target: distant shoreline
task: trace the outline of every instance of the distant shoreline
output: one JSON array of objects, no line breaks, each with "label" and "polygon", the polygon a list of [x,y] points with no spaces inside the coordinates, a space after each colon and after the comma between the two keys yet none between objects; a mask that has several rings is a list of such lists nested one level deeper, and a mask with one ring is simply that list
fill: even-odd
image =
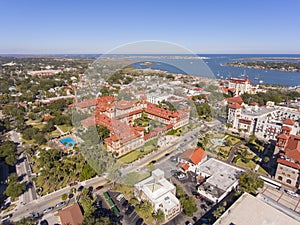
[{"label": "distant shoreline", "polygon": [[253,57],[249,58],[236,58],[232,60],[244,60],[242,61],[249,60],[260,60],[258,61],[267,60],[275,60],[273,61],[280,60],[300,60],[300,57],[292,57],[294,58],[290,57]]}]

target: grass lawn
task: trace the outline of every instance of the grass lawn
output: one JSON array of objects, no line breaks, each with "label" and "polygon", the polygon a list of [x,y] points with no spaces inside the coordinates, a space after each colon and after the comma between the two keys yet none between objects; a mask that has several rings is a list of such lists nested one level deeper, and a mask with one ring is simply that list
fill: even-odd
[{"label": "grass lawn", "polygon": [[229,155],[231,148],[230,146],[221,146],[220,148],[220,152],[222,152],[224,156],[228,157],[227,156]]},{"label": "grass lawn", "polygon": [[51,138],[55,138],[59,136],[60,134],[61,133],[57,130],[55,130],[51,132],[50,135]]},{"label": "grass lawn", "polygon": [[231,142],[231,145],[234,145],[242,141],[241,140],[241,139],[235,137],[229,136],[230,137],[226,138],[226,142],[227,141]]},{"label": "grass lawn", "polygon": [[128,201],[133,195],[133,187],[131,185],[121,184],[116,184],[113,189],[115,191],[123,193]]},{"label": "grass lawn", "polygon": [[41,119],[33,120],[29,119],[26,121],[27,126],[28,125],[30,125],[32,123],[39,123],[43,120]]},{"label": "grass lawn", "polygon": [[45,127],[45,124],[39,124],[37,125],[33,125],[34,128],[37,128],[41,130]]},{"label": "grass lawn", "polygon": [[246,168],[255,169],[255,168],[257,164],[251,160],[247,163],[242,162],[242,161],[243,160],[239,159],[236,164],[237,165],[241,167]]},{"label": "grass lawn", "polygon": [[265,175],[269,175],[269,174],[266,170],[261,167],[259,167],[258,172],[259,173]]},{"label": "grass lawn", "polygon": [[132,186],[137,183],[141,181],[150,176],[150,175],[149,171],[148,173],[146,172],[142,173],[136,172],[132,172],[127,174],[126,175],[123,181],[124,184]]},{"label": "grass lawn", "polygon": [[64,125],[60,125],[59,128],[64,132],[66,132],[71,131],[72,127],[73,126]]},{"label": "grass lawn", "polygon": [[157,142],[157,138],[146,143],[144,146],[134,150],[123,156],[121,156],[118,160],[123,163],[130,163],[138,159],[138,158],[151,152],[155,149],[154,148],[153,144],[156,144]]}]

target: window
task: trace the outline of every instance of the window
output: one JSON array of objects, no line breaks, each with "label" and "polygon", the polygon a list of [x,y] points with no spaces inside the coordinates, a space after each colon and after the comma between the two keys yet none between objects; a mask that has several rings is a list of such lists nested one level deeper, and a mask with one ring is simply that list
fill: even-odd
[{"label": "window", "polygon": [[287,178],[286,183],[291,184],[291,180],[289,178],[288,180]]},{"label": "window", "polygon": [[278,180],[282,181],[283,177],[282,179],[282,176],[278,176]]}]

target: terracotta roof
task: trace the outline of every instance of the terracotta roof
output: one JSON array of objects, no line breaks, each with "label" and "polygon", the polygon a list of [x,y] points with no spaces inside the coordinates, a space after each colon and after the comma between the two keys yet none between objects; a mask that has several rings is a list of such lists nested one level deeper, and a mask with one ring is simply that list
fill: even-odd
[{"label": "terracotta roof", "polygon": [[44,121],[46,121],[50,119],[54,118],[56,117],[48,114],[46,115],[44,115],[43,120]]},{"label": "terracotta roof", "polygon": [[251,120],[243,119],[242,118],[238,120],[240,121],[238,122],[250,125],[252,122]]},{"label": "terracotta roof", "polygon": [[178,112],[174,112],[169,110],[160,108],[151,103],[147,102],[147,106],[145,110],[145,112],[151,114],[168,120],[172,117],[174,118],[178,118],[179,116],[178,117]]},{"label": "terracotta roof", "polygon": [[83,221],[83,216],[80,208],[78,204],[76,203],[74,203],[74,204],[66,208],[59,211],[59,214],[61,222],[62,225],[78,225],[82,223]]},{"label": "terracotta roof", "polygon": [[291,131],[292,129],[292,128],[287,126],[283,126],[282,129],[283,130]]},{"label": "terracotta roof", "polygon": [[145,128],[140,126],[136,126],[135,129],[138,131],[144,131],[145,129]]},{"label": "terracotta roof", "polygon": [[288,139],[288,135],[282,133],[278,135],[277,138],[284,139],[288,140],[286,139]]},{"label": "terracotta roof", "polygon": [[300,164],[300,136],[291,135],[287,142],[287,143],[285,147],[284,152],[285,156],[292,159],[296,162],[299,162]]},{"label": "terracotta roof", "polygon": [[134,103],[132,101],[128,101],[122,100],[118,102],[115,104],[115,107],[120,110],[123,110],[128,109],[132,107],[133,107]]},{"label": "terracotta roof", "polygon": [[204,159],[206,155],[205,151],[201,148],[194,149],[192,148],[187,150],[178,157],[180,158],[193,163],[195,165],[196,165]]},{"label": "terracotta roof", "polygon": [[242,84],[249,83],[250,85],[250,79],[249,81],[248,77],[247,75],[245,79],[234,78],[230,78],[230,82],[238,84]]},{"label": "terracotta roof", "polygon": [[293,168],[298,169],[300,170],[300,164],[295,163],[281,158],[278,158],[277,161],[277,163],[289,166]]},{"label": "terracotta roof", "polygon": [[239,109],[243,108],[240,104],[236,103],[231,103],[233,104],[230,104],[229,108],[235,109]]},{"label": "terracotta roof", "polygon": [[185,163],[180,163],[182,162],[178,163],[179,168],[180,167],[185,171],[187,171],[189,167],[189,165]]},{"label": "terracotta roof", "polygon": [[228,104],[237,103],[241,105],[243,102],[243,98],[242,100],[241,96],[235,96],[237,97],[226,98],[226,100]]},{"label": "terracotta roof", "polygon": [[81,124],[85,127],[89,127],[95,125],[95,118],[96,117],[93,116],[89,117],[83,120],[81,120]]},{"label": "terracotta roof", "polygon": [[85,108],[93,106],[97,105],[96,104],[96,98],[92,98],[92,99],[83,100],[83,101],[77,103],[76,106],[80,108]]},{"label": "terracotta roof", "polygon": [[284,124],[290,125],[294,125],[295,123],[295,121],[291,119],[287,118],[289,119],[284,120],[283,123]]}]

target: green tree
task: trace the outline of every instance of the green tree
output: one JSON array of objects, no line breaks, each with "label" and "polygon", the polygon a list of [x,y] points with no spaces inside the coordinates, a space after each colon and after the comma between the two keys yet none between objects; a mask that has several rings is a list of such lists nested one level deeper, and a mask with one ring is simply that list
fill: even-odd
[{"label": "green tree", "polygon": [[86,216],[84,217],[84,221],[80,224],[83,225],[112,225],[116,224],[115,222],[111,221],[109,217],[104,217],[96,218],[90,215],[91,216]]},{"label": "green tree", "polygon": [[263,187],[264,185],[264,183],[262,179],[260,179],[258,175],[251,171],[249,172],[243,172],[239,177],[239,190],[242,192],[246,192],[254,194],[256,194],[258,189]]},{"label": "green tree", "polygon": [[136,207],[136,208],[139,213],[140,211],[141,216],[145,218],[149,218],[152,214],[153,209],[152,205],[149,201],[145,201],[141,203]]},{"label": "green tree", "polygon": [[62,200],[65,201],[68,199],[68,196],[65,192],[61,197]]},{"label": "green tree", "polygon": [[164,212],[160,209],[159,208],[155,214],[153,214],[153,216],[156,222],[156,224],[162,224],[165,220],[165,216]]},{"label": "green tree", "polygon": [[19,196],[26,188],[26,187],[25,183],[19,183],[18,180],[17,174],[13,173],[8,178],[8,184],[6,189],[5,190],[4,194],[10,197],[12,197],[14,198]]},{"label": "green tree", "polygon": [[33,217],[26,217],[28,218],[23,218],[19,221],[12,223],[15,225],[30,225],[35,224],[35,218]]},{"label": "green tree", "polygon": [[183,188],[178,185],[176,187],[176,197],[180,199],[179,200],[183,208],[184,213],[188,216],[193,216],[193,213],[197,212],[198,209],[197,206],[195,199],[191,196],[188,196],[183,189]]},{"label": "green tree", "polygon": [[224,206],[220,206],[215,210],[213,212],[213,216],[217,219],[224,213],[225,209],[225,207]]},{"label": "green tree", "polygon": [[84,216],[87,217],[88,217],[94,212],[96,208],[92,205],[93,201],[90,197],[86,195],[82,195],[79,202],[82,207],[84,212]]},{"label": "green tree", "polygon": [[107,128],[103,126],[99,125],[96,126],[97,130],[100,140],[102,140],[102,141],[106,138],[108,138],[110,134],[110,130]]}]

